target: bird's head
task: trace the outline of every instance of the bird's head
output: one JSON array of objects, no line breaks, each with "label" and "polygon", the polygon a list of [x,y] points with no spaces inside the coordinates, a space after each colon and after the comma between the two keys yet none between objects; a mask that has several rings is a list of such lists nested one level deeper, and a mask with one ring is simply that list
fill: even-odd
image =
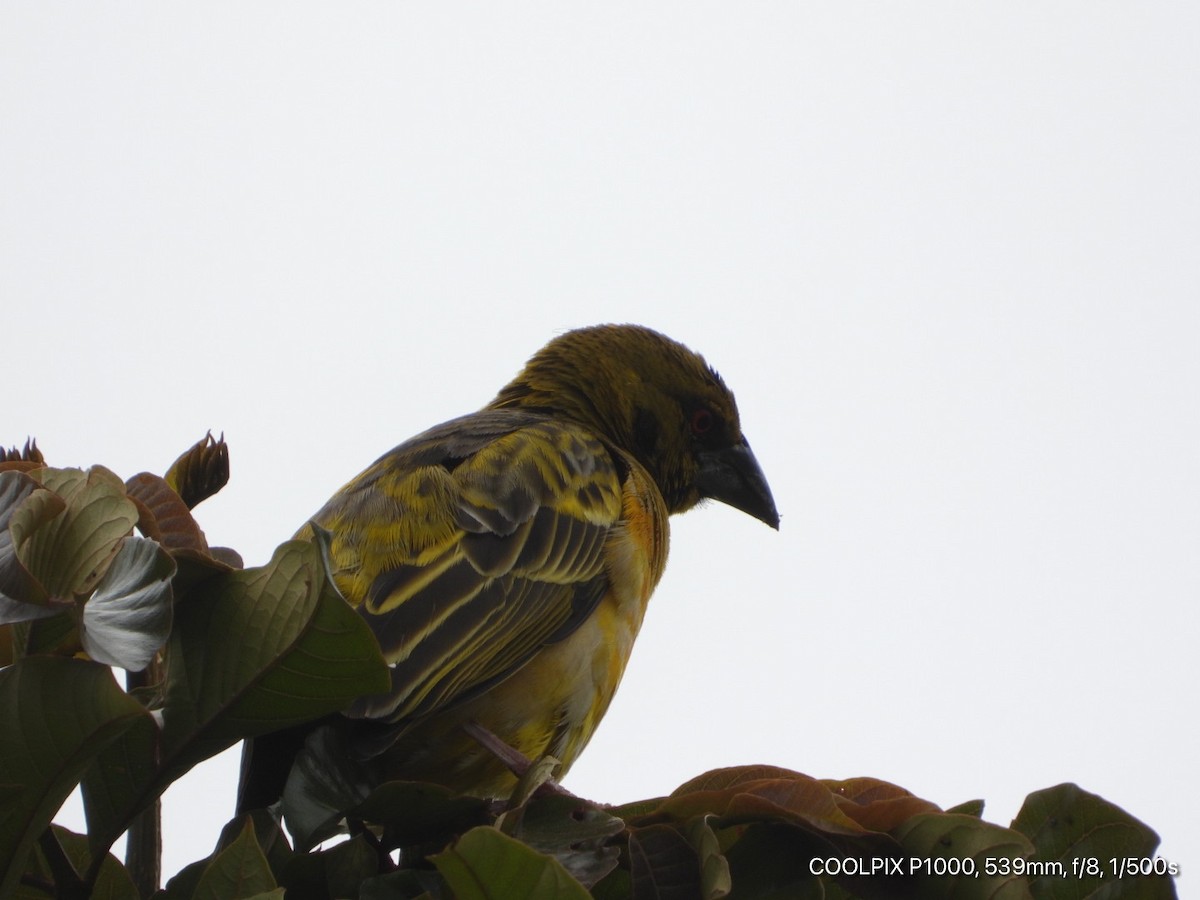
[{"label": "bird's head", "polygon": [[648,328],[631,325],[601,325],[568,332],[556,338],[536,353],[512,382],[489,404],[493,408],[524,408],[577,421],[635,457],[652,475],[672,513],[686,511],[705,498],[724,502],[778,529],[779,518],[769,486],[741,430],[735,398],[718,374],[700,356],[678,342]]}]

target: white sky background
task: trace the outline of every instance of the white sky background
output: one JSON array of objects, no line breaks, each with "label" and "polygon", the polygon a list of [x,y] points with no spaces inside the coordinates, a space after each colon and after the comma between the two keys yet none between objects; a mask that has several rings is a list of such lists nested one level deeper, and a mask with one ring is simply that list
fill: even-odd
[{"label": "white sky background", "polygon": [[[1198,868],[1196,648],[1200,573],[1200,7],[1189,3],[621,4],[29,4],[4,1],[0,7],[0,326],[8,388],[0,401],[0,442],[36,437],[53,464],[160,471],[209,428],[227,435],[234,469],[230,486],[196,511],[209,537],[259,564],[341,484],[404,437],[485,403],[539,345],[564,329],[607,320],[648,323],[699,350],[726,376],[784,518],[781,533],[717,505],[675,519],[672,557],[615,705],[565,786],[612,803],[661,794],[711,767],[768,761],[821,777],[879,776],[945,806],[983,796],[987,819],[1007,824],[1025,794],[1070,779],[1135,813],[1162,834],[1164,856]],[[194,771],[166,795],[167,874],[208,853],[234,802],[236,752]]]}]

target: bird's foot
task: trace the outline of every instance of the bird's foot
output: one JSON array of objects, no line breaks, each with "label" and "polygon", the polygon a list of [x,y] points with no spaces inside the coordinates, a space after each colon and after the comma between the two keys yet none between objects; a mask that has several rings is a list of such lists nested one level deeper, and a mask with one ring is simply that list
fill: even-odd
[{"label": "bird's foot", "polygon": [[568,796],[575,796],[558,784],[554,777],[562,763],[551,755],[544,755],[533,761],[502,740],[487,728],[474,721],[463,723],[462,728],[482,747],[494,756],[517,777],[518,783],[507,804],[510,809],[523,805],[534,793],[545,792]]}]

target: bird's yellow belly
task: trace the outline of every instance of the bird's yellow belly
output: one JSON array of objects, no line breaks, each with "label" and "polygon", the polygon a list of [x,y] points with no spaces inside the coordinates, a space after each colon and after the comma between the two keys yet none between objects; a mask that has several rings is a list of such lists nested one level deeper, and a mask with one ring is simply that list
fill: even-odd
[{"label": "bird's yellow belly", "polygon": [[462,724],[473,720],[531,761],[549,753],[561,761],[565,772],[582,751],[608,707],[623,674],[642,617],[615,609],[616,604],[606,602],[568,638],[543,648],[530,662],[507,680],[466,704],[413,725],[381,760],[387,778],[436,782],[466,793],[487,796],[507,796],[516,780],[504,765],[463,730]]},{"label": "bird's yellow belly", "polygon": [[[565,639],[544,647],[516,673],[477,698],[413,724],[380,760],[385,778],[434,782],[471,795],[500,797],[510,794],[517,779],[497,758],[462,729],[464,722],[476,722],[531,761],[548,754],[561,761],[563,775],[587,744],[608,707],[621,680],[650,596],[664,568],[667,537],[665,515],[651,520],[661,524],[653,534],[616,534],[606,547],[606,563],[611,575],[610,587],[592,615]],[[642,498],[626,495],[626,503],[640,503]]]}]

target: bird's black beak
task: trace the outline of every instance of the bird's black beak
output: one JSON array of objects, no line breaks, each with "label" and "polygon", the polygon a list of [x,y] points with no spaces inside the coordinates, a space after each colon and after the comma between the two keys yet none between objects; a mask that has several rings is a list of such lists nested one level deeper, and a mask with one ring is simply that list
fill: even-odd
[{"label": "bird's black beak", "polygon": [[696,482],[702,496],[722,502],[755,517],[777,530],[780,522],[772,494],[762,471],[747,442],[743,439],[742,443],[719,450],[708,450],[698,453],[700,468]]}]

